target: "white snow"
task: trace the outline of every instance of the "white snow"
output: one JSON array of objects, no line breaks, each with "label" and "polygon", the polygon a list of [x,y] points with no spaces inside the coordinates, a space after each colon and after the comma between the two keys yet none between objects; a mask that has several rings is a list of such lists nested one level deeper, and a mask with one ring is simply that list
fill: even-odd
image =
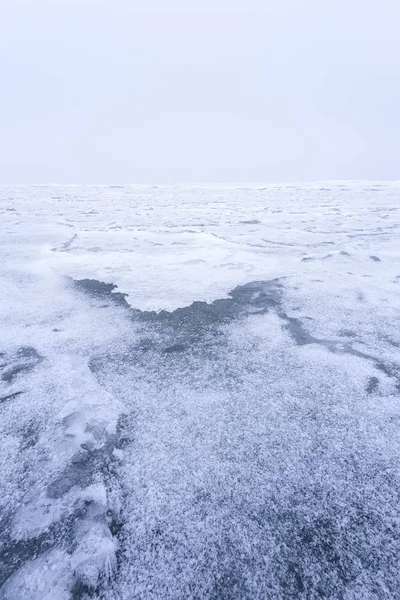
[{"label": "white snow", "polygon": [[[335,548],[355,574],[343,598],[374,598],[394,584],[393,564],[387,556],[379,576],[359,557],[369,549],[379,555],[381,530],[368,529],[363,542],[340,521],[338,503],[342,497],[344,519],[352,523],[353,499],[388,527],[398,516],[394,502],[400,463],[399,406],[400,348],[400,182],[367,182],[361,181],[282,185],[176,186],[0,186],[0,399],[0,444],[0,546],[4,544],[0,565],[9,577],[0,590],[0,599],[69,599],[77,582],[108,599],[220,597],[262,597],[261,561],[273,575],[293,563],[289,531],[296,523],[257,525],[267,498],[277,497],[282,508],[290,511],[292,499],[304,485],[306,500],[296,518],[310,524],[328,502],[342,539],[354,539],[352,551]],[[132,346],[147,338],[146,325],[134,323],[125,308],[76,292],[65,276],[116,284],[133,309],[162,311],[226,297],[237,285],[278,278],[283,286],[281,312],[272,310],[221,326],[223,341],[217,353],[165,359],[149,352],[148,362],[125,361]],[[310,554],[302,567],[299,597],[320,585],[343,592],[338,579],[321,580]],[[297,346],[281,313],[298,320],[316,342]],[[123,449],[116,444],[120,417],[125,414],[128,442]],[[270,597],[283,598],[278,577],[270,576]],[[114,534],[113,516],[122,515],[124,537]],[[323,501],[307,495],[314,485],[328,494]],[[236,583],[224,579],[239,566],[241,575]],[[366,393],[371,377],[380,380],[376,391]],[[159,346],[170,332],[151,333]],[[21,354],[21,348],[34,348],[38,357]],[[117,567],[116,552],[123,542],[122,563]],[[91,368],[92,359],[101,360],[99,370]],[[400,545],[393,545],[390,557],[400,553]],[[388,472],[392,483],[378,479]],[[226,583],[215,583],[215,571]]]},{"label": "white snow", "polygon": [[[44,278],[53,274],[92,278],[117,284],[120,290],[129,294],[132,305],[142,309],[173,309],[196,300],[211,300],[225,295],[237,284],[261,278],[323,275],[334,270],[322,261],[325,256],[343,251],[351,253],[343,277],[354,267],[356,281],[368,286],[362,279],[364,273],[384,275],[377,264],[370,264],[369,256],[379,252],[385,260],[385,283],[397,276],[396,263],[399,247],[396,241],[399,224],[397,206],[399,183],[338,182],[295,186],[239,187],[162,187],[128,186],[116,188],[108,186],[47,186],[2,188],[2,238],[7,237],[7,246],[19,250],[8,257],[9,264],[21,271],[28,269]],[[300,266],[300,258],[313,258],[310,262]]]}]

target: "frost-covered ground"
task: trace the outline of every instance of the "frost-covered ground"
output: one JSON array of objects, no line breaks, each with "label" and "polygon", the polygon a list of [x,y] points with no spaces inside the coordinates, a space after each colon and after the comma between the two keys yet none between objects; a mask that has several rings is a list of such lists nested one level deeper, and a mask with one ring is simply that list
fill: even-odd
[{"label": "frost-covered ground", "polygon": [[327,182],[307,185],[161,187],[139,186],[10,186],[0,188],[0,600],[160,599],[165,600],[320,599],[367,600],[400,598],[400,183]]}]

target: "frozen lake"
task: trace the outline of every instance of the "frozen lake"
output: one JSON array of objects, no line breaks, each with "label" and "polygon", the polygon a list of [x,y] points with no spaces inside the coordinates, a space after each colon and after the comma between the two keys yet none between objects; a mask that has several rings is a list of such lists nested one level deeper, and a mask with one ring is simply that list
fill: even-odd
[{"label": "frozen lake", "polygon": [[295,599],[375,600],[400,598],[400,183],[362,181],[260,186],[0,186],[0,600],[184,600]]}]

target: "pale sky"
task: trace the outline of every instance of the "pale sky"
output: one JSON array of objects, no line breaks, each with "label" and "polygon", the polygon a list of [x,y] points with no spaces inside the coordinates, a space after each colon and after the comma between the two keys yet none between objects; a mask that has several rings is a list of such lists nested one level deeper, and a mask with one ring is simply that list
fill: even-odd
[{"label": "pale sky", "polygon": [[82,0],[0,0],[0,183],[103,183],[264,182],[333,179],[400,179],[400,0]]}]

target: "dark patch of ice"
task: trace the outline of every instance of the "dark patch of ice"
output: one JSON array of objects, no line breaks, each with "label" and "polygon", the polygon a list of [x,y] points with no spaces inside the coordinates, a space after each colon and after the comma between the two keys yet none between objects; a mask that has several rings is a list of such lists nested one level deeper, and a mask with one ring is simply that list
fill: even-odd
[{"label": "dark patch of ice", "polygon": [[[117,286],[92,280],[72,280],[76,287],[94,297],[102,298],[107,297],[113,301],[126,307],[134,320],[152,325],[165,334],[169,332],[170,340],[179,337],[179,342],[174,341],[167,349],[176,346],[182,347],[181,352],[190,348],[192,344],[211,334],[218,336],[219,326],[256,313],[261,314],[273,309],[283,321],[283,325],[298,345],[318,344],[327,348],[330,352],[348,354],[372,361],[375,367],[396,381],[396,389],[400,389],[400,367],[396,364],[389,364],[370,354],[360,352],[341,340],[322,339],[309,334],[299,318],[291,317],[282,309],[284,287],[279,278],[274,280],[256,281],[235,288],[226,299],[219,299],[209,303],[197,301],[186,307],[171,311],[142,311],[130,307],[124,298],[128,295],[113,292]],[[145,352],[151,347],[157,350],[157,342],[147,340],[146,347],[131,347],[131,360],[135,354]]]},{"label": "dark patch of ice", "polygon": [[22,391],[18,391],[8,395],[0,397],[0,403],[2,403],[8,400],[14,399],[23,393]]},{"label": "dark patch of ice", "polygon": [[373,376],[369,379],[366,389],[366,390],[368,394],[374,393],[378,389],[379,385],[379,380],[377,377]]},{"label": "dark patch of ice", "polygon": [[116,303],[129,308],[129,306],[125,299],[127,294],[113,291],[119,286],[113,284],[109,284],[91,279],[73,280],[72,278],[68,278],[78,290],[82,291],[95,298],[105,300],[103,299],[108,299]]},{"label": "dark patch of ice", "polygon": [[76,486],[82,489],[90,485],[93,481],[95,476],[108,468],[115,443],[115,440],[112,436],[103,447],[94,449],[84,445],[81,446],[81,450],[76,453],[72,459],[72,462],[67,467],[47,488],[47,496],[54,499],[62,497],[65,494],[72,488]]},{"label": "dark patch of ice", "polygon": [[31,371],[44,359],[33,347],[22,347],[15,352],[4,356],[6,356],[6,362],[3,368],[7,367],[1,376],[1,380],[7,383],[12,383],[17,376]]}]

